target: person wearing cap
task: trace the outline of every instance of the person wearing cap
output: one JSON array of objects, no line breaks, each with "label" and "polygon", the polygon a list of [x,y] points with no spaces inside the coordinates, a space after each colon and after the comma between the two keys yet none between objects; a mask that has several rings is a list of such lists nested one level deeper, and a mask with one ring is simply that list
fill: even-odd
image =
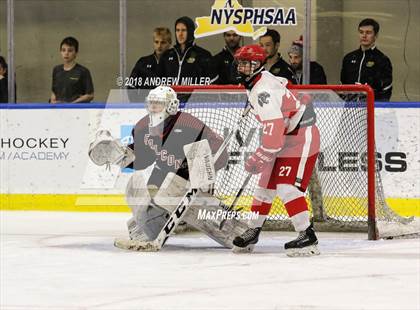
[{"label": "person wearing cap", "polygon": [[380,27],[375,20],[369,18],[361,21],[358,25],[360,46],[359,48],[347,54],[343,59],[341,73],[341,84],[368,84],[373,88],[375,96],[375,100],[380,101],[389,101],[392,94],[393,71],[391,62],[389,58],[377,48],[375,43],[377,38]]},{"label": "person wearing cap", "polygon": [[[302,84],[303,80],[303,51],[302,36],[299,41],[294,41],[288,51],[290,65],[294,71],[294,75],[298,84]],[[323,67],[318,63],[314,61],[310,61],[310,84],[327,84],[327,79]]]},{"label": "person wearing cap", "polygon": [[285,78],[295,85],[297,82],[294,76],[293,69],[289,65],[282,57],[278,50],[280,46],[280,35],[277,31],[272,29],[268,29],[264,35],[259,38],[259,44],[264,50],[267,55],[267,59],[264,65],[265,69],[274,75]]},{"label": "person wearing cap", "polygon": [[172,81],[170,84],[184,85],[207,84],[213,83],[218,78],[212,73],[211,64],[212,57],[211,53],[195,44],[194,37],[195,24],[191,18],[185,16],[176,20],[175,25],[175,29],[176,43],[174,47],[165,52],[162,56],[158,66],[158,73],[160,77],[164,77]]}]

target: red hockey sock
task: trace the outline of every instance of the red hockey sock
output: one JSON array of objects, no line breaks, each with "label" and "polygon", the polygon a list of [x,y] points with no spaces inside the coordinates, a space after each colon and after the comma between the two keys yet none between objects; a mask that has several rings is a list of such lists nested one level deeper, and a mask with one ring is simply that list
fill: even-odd
[{"label": "red hockey sock", "polygon": [[299,213],[304,211],[308,211],[308,206],[304,196],[297,198],[286,203],[285,202],[285,207],[289,216],[290,217],[291,217]]},{"label": "red hockey sock", "polygon": [[265,220],[271,208],[272,203],[269,203],[263,202],[255,198],[254,198],[252,203],[251,212],[254,212],[259,214],[257,219],[250,220],[248,224],[249,226],[253,228],[258,227],[262,227]]},{"label": "red hockey sock", "polygon": [[252,203],[251,212],[258,212],[260,216],[261,215],[268,215],[268,214],[270,211],[272,204],[273,203],[269,203],[263,202],[255,198],[254,198]]}]

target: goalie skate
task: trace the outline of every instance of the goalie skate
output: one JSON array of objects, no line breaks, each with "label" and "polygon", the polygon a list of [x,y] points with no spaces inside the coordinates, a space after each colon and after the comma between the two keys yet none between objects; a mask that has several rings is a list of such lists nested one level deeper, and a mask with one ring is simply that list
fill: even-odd
[{"label": "goalie skate", "polygon": [[155,252],[160,250],[160,248],[159,244],[155,241],[149,241],[135,240],[120,238],[116,238],[114,241],[114,246],[121,249],[134,251],[151,252]]},{"label": "goalie skate", "polygon": [[320,252],[317,246],[318,240],[315,234],[312,223],[305,231],[300,232],[297,238],[285,244],[286,255],[290,257],[304,256],[308,256],[319,255]]}]

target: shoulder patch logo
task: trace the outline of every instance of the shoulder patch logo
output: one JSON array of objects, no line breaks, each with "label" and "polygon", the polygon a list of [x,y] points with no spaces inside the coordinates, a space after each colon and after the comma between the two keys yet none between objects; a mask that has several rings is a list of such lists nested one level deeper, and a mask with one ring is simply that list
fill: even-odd
[{"label": "shoulder patch logo", "polygon": [[269,103],[270,94],[269,93],[264,91],[264,92],[259,93],[258,96],[258,103],[262,108],[263,106],[264,105]]}]

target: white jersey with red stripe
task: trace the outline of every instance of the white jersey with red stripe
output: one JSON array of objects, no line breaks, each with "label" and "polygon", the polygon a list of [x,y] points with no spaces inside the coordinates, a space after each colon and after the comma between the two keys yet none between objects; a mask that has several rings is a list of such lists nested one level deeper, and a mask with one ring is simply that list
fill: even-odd
[{"label": "white jersey with red stripe", "polygon": [[288,79],[277,77],[267,71],[263,71],[255,84],[250,91],[248,97],[254,113],[256,117],[263,125],[262,147],[269,152],[279,152],[283,146],[285,134],[294,130],[299,123],[305,110],[305,105],[300,102],[287,88]]}]

